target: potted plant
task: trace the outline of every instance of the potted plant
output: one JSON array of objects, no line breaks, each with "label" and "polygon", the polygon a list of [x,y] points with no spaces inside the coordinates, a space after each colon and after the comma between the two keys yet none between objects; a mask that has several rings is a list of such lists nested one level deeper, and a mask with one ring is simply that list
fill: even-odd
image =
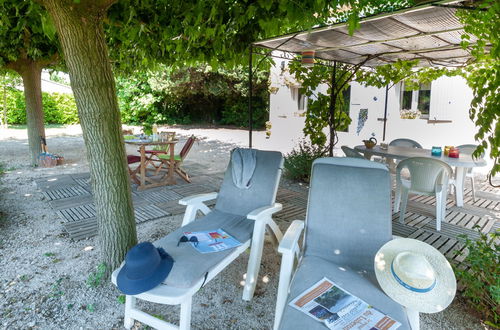
[{"label": "potted plant", "polygon": [[420,118],[421,114],[421,113],[419,110],[403,109],[401,110],[400,111],[400,115],[401,119],[415,119]]}]

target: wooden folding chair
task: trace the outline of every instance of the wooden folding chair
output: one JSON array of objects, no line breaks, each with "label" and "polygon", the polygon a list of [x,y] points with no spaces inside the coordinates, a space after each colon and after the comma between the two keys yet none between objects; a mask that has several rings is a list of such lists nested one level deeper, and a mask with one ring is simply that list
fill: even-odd
[{"label": "wooden folding chair", "polygon": [[[183,160],[186,158],[193,145],[196,140],[196,136],[192,135],[187,140],[179,154],[174,156],[174,171],[182,178],[187,182],[191,183],[191,181],[188,174],[182,167]],[[162,168],[164,165],[167,170],[170,164],[170,155],[165,153],[166,154],[158,154],[157,157],[162,160],[162,162],[156,172],[157,174]]]},{"label": "wooden folding chair", "polygon": [[[146,157],[145,166],[152,165],[156,169],[156,173],[160,172],[162,160],[157,155],[164,154],[168,154],[169,149],[169,145],[163,146],[159,145],[157,146],[153,146],[153,149],[149,150],[145,150]],[[175,131],[168,131],[159,133],[160,137],[160,141],[170,141],[174,140],[176,135]],[[155,163],[161,163],[157,165]],[[140,152],[140,150],[137,151]]]},{"label": "wooden folding chair", "polygon": [[[140,170],[141,164],[140,166],[141,158],[140,156],[131,155],[127,155],[128,172],[129,172],[130,177],[134,183],[139,184],[140,184],[140,180],[138,179],[137,174]],[[139,166],[138,166],[134,169],[131,168],[130,165],[135,163],[139,163]]]}]

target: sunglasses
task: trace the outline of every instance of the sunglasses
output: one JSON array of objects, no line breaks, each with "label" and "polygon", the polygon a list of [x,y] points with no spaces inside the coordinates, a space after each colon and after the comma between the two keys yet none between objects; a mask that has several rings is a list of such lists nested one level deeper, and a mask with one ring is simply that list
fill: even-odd
[{"label": "sunglasses", "polygon": [[178,247],[180,244],[181,243],[190,242],[194,244],[195,247],[199,245],[198,244],[199,242],[197,237],[195,236],[191,236],[188,240],[188,237],[184,235],[179,239],[179,241],[177,245]]}]

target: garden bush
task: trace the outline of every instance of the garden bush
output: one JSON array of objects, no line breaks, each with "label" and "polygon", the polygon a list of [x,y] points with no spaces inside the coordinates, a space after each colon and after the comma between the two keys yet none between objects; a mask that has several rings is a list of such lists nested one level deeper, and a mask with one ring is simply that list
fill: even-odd
[{"label": "garden bush", "polygon": [[471,307],[478,311],[484,317],[485,323],[500,329],[500,247],[499,243],[500,233],[500,229],[488,234],[482,234],[477,225],[476,228],[481,236],[477,240],[473,240],[464,235],[458,236],[465,240],[465,250],[469,252],[462,264],[469,268],[459,267],[455,267],[455,273],[459,282],[463,287],[462,295],[466,298]]},{"label": "garden bush", "polygon": [[318,158],[323,157],[327,154],[327,148],[314,145],[307,141],[303,140],[290,153],[285,156],[284,167],[284,176],[295,181],[300,181],[308,183],[310,179],[311,169],[313,161]]},{"label": "garden bush", "polygon": [[[50,124],[74,124],[79,123],[75,100],[72,94],[47,93],[43,92],[42,95],[42,100],[44,111],[44,115],[45,123]],[[9,124],[26,124],[26,114],[24,93],[16,89],[10,88],[6,92],[7,118]]]},{"label": "garden bush", "polygon": [[[194,123],[204,123],[230,125],[241,127],[248,127],[248,95],[247,74],[243,67],[229,70],[221,68],[215,70],[206,66],[174,68],[162,67],[154,71],[140,72],[117,78],[117,89],[122,119],[125,123],[141,125],[145,123],[187,124]],[[253,93],[254,127],[263,128],[268,116],[268,96],[267,84],[268,72],[256,72]]]}]

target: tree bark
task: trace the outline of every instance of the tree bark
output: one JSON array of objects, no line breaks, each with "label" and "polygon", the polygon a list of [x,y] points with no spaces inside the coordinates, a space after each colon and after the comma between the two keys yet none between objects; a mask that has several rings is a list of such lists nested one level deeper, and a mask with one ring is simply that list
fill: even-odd
[{"label": "tree bark", "polygon": [[7,80],[5,76],[3,78],[3,82],[2,86],[3,90],[3,104],[1,116],[1,120],[0,120],[2,128],[6,128],[8,127],[7,114]]},{"label": "tree bark", "polygon": [[102,19],[111,3],[102,4],[98,1],[83,1],[79,2],[60,0],[47,0],[42,2],[53,18],[60,40],[75,97],[87,152],[92,184],[94,200],[98,217],[98,230],[101,248],[102,260],[110,269],[116,268],[123,260],[127,251],[137,242],[129,175],[128,175],[124,142],[121,129],[121,119],[116,94],[116,88],[103,31]]},{"label": "tree bark", "polygon": [[329,157],[333,157],[333,149],[336,142],[336,130],[335,115],[335,111],[337,104],[336,100],[337,98],[337,93],[338,83],[336,75],[337,75],[337,61],[334,62],[334,67],[332,72],[331,83],[330,101],[329,108],[329,140],[328,153]]},{"label": "tree bark", "polygon": [[42,65],[35,61],[28,59],[21,59],[9,65],[12,68],[21,75],[23,81],[25,101],[26,105],[27,123],[28,140],[31,157],[31,166],[37,166],[38,162],[38,156],[42,150],[41,147],[41,138],[45,139],[44,116],[42,101],[41,79]]}]

